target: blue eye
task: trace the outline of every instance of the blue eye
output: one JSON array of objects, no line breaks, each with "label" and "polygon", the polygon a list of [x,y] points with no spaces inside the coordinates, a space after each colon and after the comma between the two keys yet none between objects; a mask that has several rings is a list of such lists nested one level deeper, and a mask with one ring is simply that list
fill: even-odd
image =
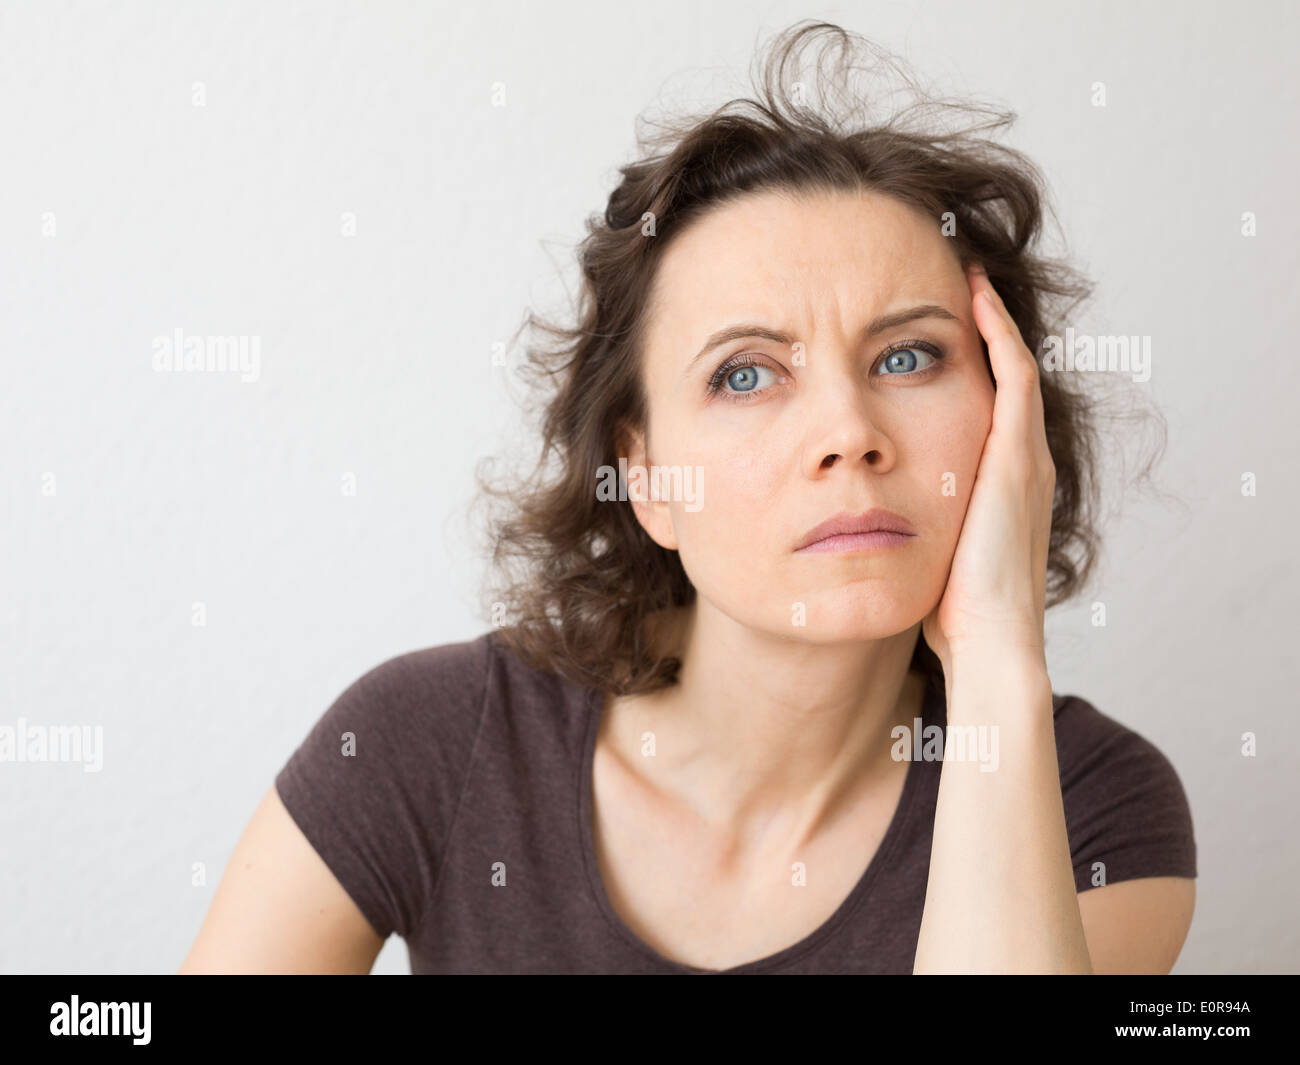
[{"label": "blue eye", "polygon": [[[878,375],[889,376],[907,375],[918,371],[928,369],[939,357],[925,348],[912,344],[894,349],[887,353],[882,360]],[[921,363],[920,356],[930,359],[930,363]]]},{"label": "blue eye", "polygon": [[[774,384],[790,384],[792,379],[781,372],[756,360],[755,355],[743,353],[727,360],[715,370],[707,385],[707,395],[734,402],[744,402],[757,399]],[[872,376],[892,376],[928,379],[945,357],[944,351],[926,341],[903,341],[886,350],[879,359],[878,368]]]},{"label": "blue eye", "polygon": [[768,368],[755,365],[748,365],[739,367],[731,371],[724,380],[736,392],[749,392],[757,389],[761,380],[759,372],[772,373]]},{"label": "blue eye", "polygon": [[756,397],[766,387],[778,381],[780,376],[771,368],[753,361],[749,356],[743,355],[727,362],[715,372],[709,383],[708,391],[711,396],[721,392],[726,398],[743,400]]}]

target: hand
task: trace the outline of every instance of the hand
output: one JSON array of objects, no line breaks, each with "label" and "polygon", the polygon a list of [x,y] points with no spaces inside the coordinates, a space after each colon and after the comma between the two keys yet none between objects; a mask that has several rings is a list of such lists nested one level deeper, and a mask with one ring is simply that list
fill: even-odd
[{"label": "hand", "polygon": [[1046,440],[1038,365],[981,267],[968,269],[976,325],[987,342],[996,388],[992,426],[985,442],[943,597],[923,623],[923,634],[950,676],[953,657],[968,650],[981,655],[995,649],[1025,653],[1045,660],[1043,635],[1047,560],[1056,472]]}]

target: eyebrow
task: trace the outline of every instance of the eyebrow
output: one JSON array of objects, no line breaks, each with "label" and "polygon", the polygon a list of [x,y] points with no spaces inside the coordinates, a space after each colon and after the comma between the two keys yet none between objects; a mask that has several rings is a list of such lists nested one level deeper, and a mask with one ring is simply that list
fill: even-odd
[{"label": "eyebrow", "polygon": [[[689,374],[700,360],[712,350],[733,340],[753,338],[760,338],[787,345],[794,343],[794,338],[786,333],[759,324],[742,323],[721,329],[711,335],[700,350],[689,362],[684,372],[684,376]],[[955,321],[962,320],[938,304],[923,304],[877,317],[868,325],[863,338],[867,339],[886,331],[919,319],[932,318]]]}]

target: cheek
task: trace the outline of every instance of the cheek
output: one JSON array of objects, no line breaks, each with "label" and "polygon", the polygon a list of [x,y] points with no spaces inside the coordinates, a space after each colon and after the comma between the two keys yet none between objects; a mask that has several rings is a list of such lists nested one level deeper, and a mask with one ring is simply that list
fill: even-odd
[{"label": "cheek", "polygon": [[909,448],[926,486],[933,486],[929,516],[934,520],[936,531],[945,532],[954,545],[970,499],[983,450],[992,422],[992,390],[987,400],[982,397],[951,405],[928,420],[925,437],[912,442]]},{"label": "cheek", "polygon": [[705,548],[705,541],[727,533],[729,537],[758,535],[764,530],[758,523],[766,516],[764,527],[770,527],[771,519],[788,500],[791,450],[773,445],[772,436],[703,431],[699,424],[672,426],[674,443],[671,462],[694,470],[701,485],[700,506],[693,512],[677,504],[671,509],[680,540]]},{"label": "cheek", "polygon": [[783,540],[782,512],[789,505],[790,453],[770,452],[754,445],[713,448],[701,440],[675,451],[698,471],[700,507],[693,511],[678,501],[670,507],[681,563],[697,589],[713,602],[740,610],[770,590],[770,577],[765,566],[788,549]]}]

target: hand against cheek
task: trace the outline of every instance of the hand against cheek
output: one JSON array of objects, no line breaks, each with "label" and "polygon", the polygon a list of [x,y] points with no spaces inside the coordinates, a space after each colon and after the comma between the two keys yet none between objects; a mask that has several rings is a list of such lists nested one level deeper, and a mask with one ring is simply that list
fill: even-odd
[{"label": "hand against cheek", "polygon": [[1046,570],[1056,472],[1046,441],[1038,365],[981,267],[968,270],[976,325],[987,342],[996,388],[991,431],[986,438],[943,597],[923,623],[924,637],[948,671],[954,657],[1004,652],[1028,653],[1043,659]]}]

